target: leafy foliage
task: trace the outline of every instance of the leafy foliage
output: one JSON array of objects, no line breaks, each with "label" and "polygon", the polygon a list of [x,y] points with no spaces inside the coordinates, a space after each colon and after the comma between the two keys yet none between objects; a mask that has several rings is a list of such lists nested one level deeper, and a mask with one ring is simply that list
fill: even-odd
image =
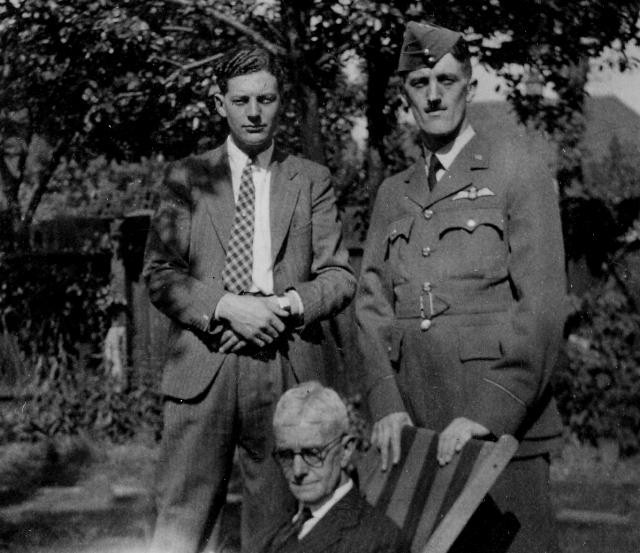
[{"label": "leafy foliage", "polygon": [[[85,166],[94,157],[135,160],[161,153],[168,158],[179,157],[219,142],[226,129],[211,103],[215,88],[213,65],[222,50],[242,40],[254,41],[282,55],[290,74],[289,99],[280,136],[298,151],[302,150],[315,159],[326,159],[336,171],[346,163],[340,155],[354,117],[367,118],[368,148],[355,171],[364,170],[364,181],[379,182],[397,145],[384,143],[396,125],[397,92],[390,86],[406,20],[430,20],[466,31],[477,57],[505,77],[511,99],[523,121],[531,119],[551,131],[569,133],[564,141],[569,173],[579,162],[576,149],[581,130],[580,114],[584,97],[584,61],[611,46],[610,64],[625,68],[631,63],[623,54],[624,45],[637,38],[640,7],[635,0],[612,3],[587,0],[567,5],[551,1],[528,0],[524,2],[486,1],[375,2],[367,0],[249,2],[240,0],[26,0],[0,4],[0,47],[3,52],[0,75],[0,132],[6,157],[1,181],[14,222],[29,223],[61,160]],[[520,86],[528,78],[522,67],[533,69],[557,93],[558,101],[549,103],[526,94]],[[347,59],[358,60],[363,76],[358,88],[345,95],[344,68]],[[36,136],[44,139],[38,154],[33,151]],[[346,180],[344,187],[360,185],[362,179]],[[34,171],[24,171],[31,157]],[[354,171],[348,170],[343,177],[350,179]],[[19,193],[25,187],[32,193]]]},{"label": "leafy foliage", "polygon": [[56,260],[39,256],[0,256],[0,271],[3,277],[0,287],[0,313],[22,352],[24,365],[31,370],[30,378],[38,382],[54,380],[59,375],[84,365],[95,366],[99,361],[99,355],[102,339],[108,326],[107,313],[100,309],[99,300],[108,283],[109,267],[109,255],[60,257]]},{"label": "leafy foliage", "polygon": [[124,162],[108,161],[103,155],[90,161],[85,168],[74,162],[65,162],[60,166],[50,187],[50,192],[43,198],[38,211],[39,218],[46,220],[61,216],[70,217],[121,217],[135,210],[152,208],[164,174],[165,164],[162,158],[142,159],[137,162]]},{"label": "leafy foliage", "polygon": [[574,260],[584,257],[591,272],[596,275],[613,276],[621,286],[625,286],[618,272],[628,255],[640,250],[640,237],[638,230],[640,223],[640,170],[637,163],[638,155],[635,145],[623,144],[614,136],[610,144],[608,154],[598,162],[592,161],[585,162],[584,182],[574,184],[566,190],[562,205],[565,241],[568,258]]},{"label": "leafy foliage", "polygon": [[568,426],[581,440],[594,443],[600,438],[612,438],[618,441],[624,453],[634,453],[640,450],[640,315],[630,306],[627,297],[614,287],[610,287],[603,292],[586,294],[580,301],[570,323],[573,329],[567,348],[569,363],[567,369],[559,375],[555,387],[560,409]]},{"label": "leafy foliage", "polygon": [[109,256],[89,255],[71,258],[46,259],[26,256],[0,258],[0,269],[4,277],[0,289],[0,312],[18,343],[29,373],[19,394],[20,401],[11,409],[4,409],[0,417],[0,443],[12,441],[32,441],[61,436],[91,435],[97,438],[120,442],[141,433],[155,438],[159,434],[161,421],[161,400],[150,374],[133,374],[126,384],[105,374],[102,364],[102,344],[110,319]]},{"label": "leafy foliage", "polygon": [[631,453],[640,450],[640,317],[637,304],[638,290],[629,279],[625,267],[640,248],[640,174],[635,147],[622,144],[614,137],[607,156],[599,162],[586,164],[585,183],[568,188],[563,207],[564,223],[568,257],[574,260],[584,258],[593,274],[599,276],[604,285],[593,286],[580,300],[576,299],[576,309],[568,322],[569,342],[567,348],[569,363],[567,369],[559,375],[556,390],[561,410],[570,429],[582,440],[594,442],[601,438],[614,438],[619,442],[623,452]]},{"label": "leafy foliage", "polygon": [[11,410],[5,410],[0,418],[0,443],[23,441],[36,441],[45,438],[68,436],[90,436],[95,439],[121,443],[138,436],[159,440],[161,428],[161,395],[155,391],[155,382],[145,381],[146,376],[134,376],[124,388],[100,371],[91,371],[81,368],[75,371],[65,372],[56,379],[28,387],[20,404]]}]

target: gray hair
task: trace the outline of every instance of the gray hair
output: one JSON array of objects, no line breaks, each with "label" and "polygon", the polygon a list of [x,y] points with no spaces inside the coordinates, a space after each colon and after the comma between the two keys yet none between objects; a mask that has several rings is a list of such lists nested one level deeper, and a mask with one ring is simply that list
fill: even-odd
[{"label": "gray hair", "polygon": [[304,422],[321,424],[327,432],[335,430],[338,434],[345,434],[349,432],[349,421],[347,407],[336,391],[315,381],[309,381],[300,384],[286,391],[279,400],[276,406],[273,421],[274,428]]}]

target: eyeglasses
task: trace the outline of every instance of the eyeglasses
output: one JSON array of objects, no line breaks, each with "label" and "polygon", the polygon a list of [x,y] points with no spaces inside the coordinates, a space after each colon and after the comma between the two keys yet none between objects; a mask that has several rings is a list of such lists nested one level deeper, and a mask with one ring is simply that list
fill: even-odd
[{"label": "eyeglasses", "polygon": [[275,449],[272,453],[275,460],[284,468],[289,468],[293,466],[294,459],[296,455],[300,455],[302,459],[309,467],[316,468],[322,466],[332,447],[339,443],[345,435],[341,435],[321,447],[303,448],[298,450],[288,449]]}]

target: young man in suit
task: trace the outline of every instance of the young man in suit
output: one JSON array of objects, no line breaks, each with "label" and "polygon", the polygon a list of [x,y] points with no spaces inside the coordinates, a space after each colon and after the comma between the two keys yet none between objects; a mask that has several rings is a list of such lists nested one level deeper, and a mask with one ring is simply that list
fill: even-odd
[{"label": "young man in suit", "polygon": [[336,392],[313,380],[288,390],[280,399],[276,407],[273,422],[276,444],[273,454],[280,465],[292,495],[298,500],[298,508],[288,513],[280,525],[267,535],[261,553],[397,553],[408,551],[399,530],[390,519],[370,506],[361,496],[346,471],[355,447],[354,438],[350,435],[347,408]]},{"label": "young man in suit", "polygon": [[438,448],[439,463],[448,463],[470,438],[513,434],[522,442],[516,458],[506,469],[490,493],[500,508],[515,514],[521,527],[509,551],[546,552],[555,550],[554,520],[548,496],[549,452],[562,431],[548,381],[558,358],[566,309],[564,257],[557,195],[549,169],[531,156],[524,144],[487,137],[473,129],[466,116],[475,89],[469,53],[462,35],[449,29],[412,22],[407,25],[398,68],[404,87],[404,95],[419,128],[423,154],[410,168],[386,180],[378,191],[363,258],[356,312],[368,381],[368,398],[375,421],[372,440],[380,449],[382,468],[398,460],[402,425],[415,424],[441,432]]},{"label": "young man in suit", "polygon": [[192,553],[202,548],[224,502],[236,446],[243,479],[242,542],[244,550],[254,552],[253,537],[272,522],[290,498],[279,470],[269,453],[274,445],[270,422],[275,402],[285,388],[311,378],[324,380],[324,337],[320,321],[336,314],[348,304],[355,292],[355,281],[344,244],[329,173],[325,167],[283,151],[273,143],[281,107],[281,71],[273,56],[256,47],[241,47],[227,53],[218,66],[216,108],[228,123],[230,134],[222,147],[176,162],[167,169],[161,202],[151,222],[144,271],[152,303],[171,319],[168,353],[163,373],[164,427],[158,471],[158,515],[151,550],[162,552]]}]

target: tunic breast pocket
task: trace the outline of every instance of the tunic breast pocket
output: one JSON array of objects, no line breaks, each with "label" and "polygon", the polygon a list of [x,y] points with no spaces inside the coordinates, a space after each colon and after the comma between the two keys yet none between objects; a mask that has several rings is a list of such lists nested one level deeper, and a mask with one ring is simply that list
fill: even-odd
[{"label": "tunic breast pocket", "polygon": [[386,238],[387,260],[392,272],[394,284],[405,282],[409,279],[407,268],[410,264],[409,244],[411,233],[414,223],[414,215],[408,215],[391,223],[388,228]]},{"label": "tunic breast pocket", "polygon": [[501,278],[507,276],[507,245],[505,241],[505,224],[503,214],[498,208],[475,209],[457,209],[441,213],[441,224],[439,228],[439,250],[445,258],[443,265],[444,272],[448,277],[464,279],[475,278]]}]

